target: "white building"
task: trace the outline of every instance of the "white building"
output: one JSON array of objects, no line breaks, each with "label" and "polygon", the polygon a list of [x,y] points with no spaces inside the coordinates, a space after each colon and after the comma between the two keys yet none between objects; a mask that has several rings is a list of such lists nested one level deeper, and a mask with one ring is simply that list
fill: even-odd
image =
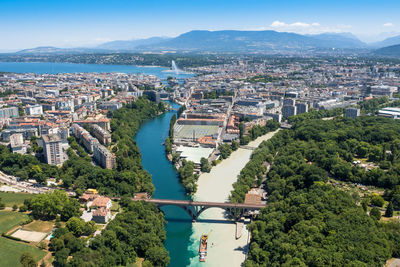
[{"label": "white building", "polygon": [[30,105],[26,106],[25,110],[27,115],[31,116],[38,115],[42,115],[43,113],[43,109],[41,105]]},{"label": "white building", "polygon": [[25,154],[27,150],[27,146],[25,144],[23,139],[23,135],[20,133],[15,133],[10,136],[10,146],[13,153]]},{"label": "white building", "polygon": [[378,116],[388,117],[396,119],[400,118],[400,108],[392,107],[387,107],[378,111]]},{"label": "white building", "polygon": [[67,143],[58,136],[60,135],[54,134],[52,134],[48,135],[42,135],[43,147],[45,159],[48,164],[61,165],[67,158],[64,152],[68,146],[68,143]]}]

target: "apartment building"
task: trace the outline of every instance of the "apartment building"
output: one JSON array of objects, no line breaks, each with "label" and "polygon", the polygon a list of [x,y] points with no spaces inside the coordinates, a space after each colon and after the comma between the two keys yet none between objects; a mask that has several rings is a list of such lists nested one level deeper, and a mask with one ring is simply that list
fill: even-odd
[{"label": "apartment building", "polygon": [[44,135],[42,136],[43,148],[45,159],[48,164],[59,165],[60,165],[66,160],[66,156],[64,154],[65,146],[68,146],[65,141],[62,140],[59,135],[55,134],[51,134],[49,135]]},{"label": "apartment building", "polygon": [[110,144],[111,142],[112,141],[110,132],[109,132],[106,130],[105,130],[99,126],[95,124],[91,126],[92,131],[91,131],[95,137],[99,140],[101,144],[106,145]]}]

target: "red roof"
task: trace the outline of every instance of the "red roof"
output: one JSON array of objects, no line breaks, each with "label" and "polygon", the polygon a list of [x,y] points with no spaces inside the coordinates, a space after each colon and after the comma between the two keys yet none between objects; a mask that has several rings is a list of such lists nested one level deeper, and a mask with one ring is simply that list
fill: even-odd
[{"label": "red roof", "polygon": [[107,207],[107,204],[110,200],[110,198],[106,197],[101,197],[97,198],[93,201],[92,206],[101,207]]}]

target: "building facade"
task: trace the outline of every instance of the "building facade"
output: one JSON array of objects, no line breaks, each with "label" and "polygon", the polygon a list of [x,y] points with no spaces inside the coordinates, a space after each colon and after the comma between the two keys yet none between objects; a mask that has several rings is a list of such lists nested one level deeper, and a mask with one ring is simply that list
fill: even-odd
[{"label": "building facade", "polygon": [[49,164],[57,165],[61,165],[66,159],[64,155],[64,151],[63,147],[65,144],[60,137],[56,134],[52,134],[48,135],[44,135],[42,136],[43,146],[43,150],[46,162]]}]

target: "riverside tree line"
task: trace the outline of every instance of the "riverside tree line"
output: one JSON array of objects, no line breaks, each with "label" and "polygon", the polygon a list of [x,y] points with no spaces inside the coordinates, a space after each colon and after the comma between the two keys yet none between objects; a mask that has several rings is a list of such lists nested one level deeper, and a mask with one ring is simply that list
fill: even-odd
[{"label": "riverside tree line", "polygon": [[[393,216],[393,210],[400,209],[397,203],[400,182],[399,178],[400,162],[398,144],[400,140],[400,122],[378,117],[360,117],[354,120],[338,117],[332,120],[321,121],[321,117],[335,115],[337,111],[313,112],[291,118],[293,125],[291,130],[282,130],[267,142],[263,142],[253,154],[250,161],[241,173],[229,199],[234,202],[243,202],[245,195],[251,187],[260,185],[266,175],[264,186],[268,193],[268,206],[261,211],[259,217],[249,226],[252,236],[248,258],[245,263],[246,267],[255,266],[382,266],[388,258],[400,256],[399,238],[400,234],[400,223],[379,221],[381,214],[378,208],[374,208],[367,214],[367,205],[382,205],[382,200],[375,196],[366,196],[361,200],[359,194],[351,194],[340,188],[336,188],[327,181],[334,180],[384,187],[386,191],[384,197],[389,203],[385,216]],[[369,171],[352,162],[359,159],[372,162],[376,166]],[[271,170],[266,174],[265,161],[271,164]]]}]

